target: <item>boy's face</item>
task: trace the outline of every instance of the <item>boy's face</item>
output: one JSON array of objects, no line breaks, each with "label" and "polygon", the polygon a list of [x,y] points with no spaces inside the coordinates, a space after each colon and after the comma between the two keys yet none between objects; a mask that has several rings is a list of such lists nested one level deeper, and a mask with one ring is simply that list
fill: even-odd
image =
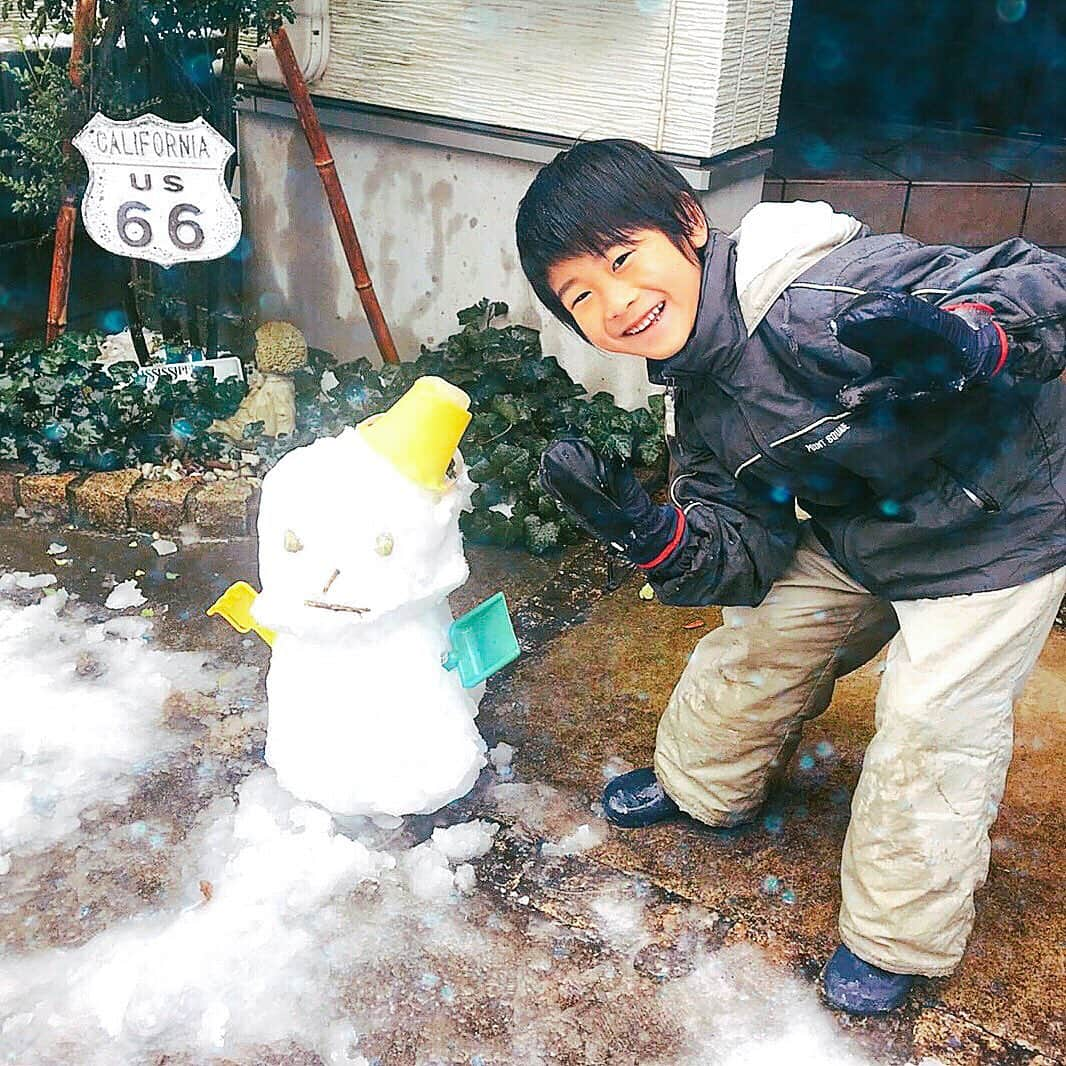
[{"label": "boy's face", "polygon": [[[564,260],[550,267],[547,281],[592,344],[607,352],[660,360],[676,355],[686,343],[694,327],[699,299],[702,269],[694,250],[690,259],[660,230],[636,230],[625,244],[611,246],[603,256],[582,255]],[[707,223],[701,216],[688,237],[694,249],[705,246],[708,236]]]}]

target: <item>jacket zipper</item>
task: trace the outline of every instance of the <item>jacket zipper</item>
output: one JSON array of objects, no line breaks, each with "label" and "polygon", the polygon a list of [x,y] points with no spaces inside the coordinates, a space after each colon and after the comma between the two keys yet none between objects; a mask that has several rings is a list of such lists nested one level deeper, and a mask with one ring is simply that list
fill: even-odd
[{"label": "jacket zipper", "polygon": [[934,458],[933,462],[951,477],[971,502],[989,514],[999,513],[1001,509],[999,502],[991,495],[979,486],[965,482],[958,473],[941,461]]}]

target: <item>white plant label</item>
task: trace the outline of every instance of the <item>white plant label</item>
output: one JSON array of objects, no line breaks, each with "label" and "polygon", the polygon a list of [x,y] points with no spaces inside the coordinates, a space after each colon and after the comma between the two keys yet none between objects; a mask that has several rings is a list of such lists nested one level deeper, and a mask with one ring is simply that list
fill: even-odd
[{"label": "white plant label", "polygon": [[212,260],[223,257],[237,245],[242,231],[242,218],[225,184],[225,166],[235,148],[201,117],[186,123],[169,122],[151,114],[126,121],[116,121],[97,113],[72,141],[89,167],[89,182],[81,207],[86,230],[95,242],[114,254],[151,261],[167,267],[179,262]]}]

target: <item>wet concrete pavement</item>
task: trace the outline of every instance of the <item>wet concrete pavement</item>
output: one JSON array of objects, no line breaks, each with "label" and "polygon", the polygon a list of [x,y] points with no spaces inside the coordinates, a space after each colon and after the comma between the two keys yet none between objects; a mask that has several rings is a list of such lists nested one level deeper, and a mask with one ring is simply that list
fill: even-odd
[{"label": "wet concrete pavement", "polygon": [[[1064,986],[1066,827],[1061,791],[1066,705],[1066,631],[1054,629],[1017,711],[1014,756],[1001,813],[992,833],[993,858],[989,880],[977,897],[977,925],[962,967],[950,980],[923,981],[909,1007],[892,1018],[840,1024],[863,1030],[883,1054],[931,1055],[946,1063],[998,1063],[1061,1061],[1066,1052],[1066,997]],[[784,786],[772,793],[759,821],[730,832],[714,831],[687,820],[636,831],[617,831],[588,858],[648,879],[719,914],[730,927],[725,943],[741,940],[760,944],[782,965],[813,978],[837,943],[838,869],[851,795],[873,727],[873,708],[882,665],[880,657],[839,682],[828,713],[808,726]],[[539,657],[520,661],[510,682],[526,710],[520,722],[508,722],[519,774],[594,796],[609,774],[650,763],[658,717],[692,647],[721,620],[716,609],[677,609],[638,600],[638,577],[592,605],[583,623],[558,636]]]},{"label": "wet concrete pavement", "polygon": [[[470,548],[471,580],[452,599],[457,614],[501,588],[507,595],[525,655],[490,683],[478,722],[489,745],[502,740],[516,746],[516,781],[554,785],[562,797],[528,820],[521,810],[506,811],[483,786],[433,818],[409,820],[421,836],[434,826],[483,815],[509,823],[478,871],[507,914],[501,936],[515,938],[514,965],[519,971],[545,947],[530,948],[530,929],[548,922],[552,956],[562,967],[535,980],[537,995],[580,1000],[601,980],[614,991],[590,998],[575,1031],[558,1036],[558,1062],[669,1062],[670,1020],[641,1017],[640,980],[666,982],[689,971],[696,949],[757,943],[775,965],[812,981],[836,942],[837,872],[850,799],[872,723],[879,664],[876,660],[839,683],[830,711],[809,727],[784,787],[773,793],[760,822],[724,834],[684,820],[637,832],[612,830],[598,848],[545,865],[531,862],[537,840],[588,812],[608,776],[650,762],[658,716],[690,650],[720,619],[715,609],[674,609],[638,599],[639,577],[628,573],[612,592],[600,550],[585,544],[559,558],[535,560],[519,553]],[[978,922],[963,968],[950,980],[923,982],[908,1008],[888,1019],[836,1020],[881,1061],[900,1063],[932,1055],[944,1063],[1046,1063],[1060,1060],[1066,1045],[1064,1022],[1064,822],[1061,790],[1066,704],[1066,631],[1054,630],[1017,714],[1015,756],[1000,817],[994,828],[991,878],[978,897]],[[0,568],[53,572],[88,604],[102,604],[114,582],[136,575],[156,615],[157,640],[174,649],[213,648],[225,657],[266,669],[267,648],[202,612],[222,589],[238,578],[257,583],[253,540],[193,544],[160,559],[143,536],[114,537],[21,525],[0,527]],[[641,896],[655,920],[652,938],[632,953],[595,935],[588,903],[602,885]],[[383,1064],[417,1061],[416,1017],[409,1026],[379,1034],[377,1054]],[[489,997],[472,1026],[490,1027],[503,999]],[[46,548],[55,540],[68,545],[71,565],[59,570]],[[457,987],[477,988],[477,975],[453,975]],[[619,986],[613,967],[626,971]],[[154,803],[150,790],[138,802]]]}]

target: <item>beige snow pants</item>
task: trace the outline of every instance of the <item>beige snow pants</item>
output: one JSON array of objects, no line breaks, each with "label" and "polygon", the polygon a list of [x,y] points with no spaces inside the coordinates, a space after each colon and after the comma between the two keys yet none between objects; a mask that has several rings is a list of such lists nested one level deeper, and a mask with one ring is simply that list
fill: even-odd
[{"label": "beige snow pants", "polygon": [[658,728],[654,769],[666,792],[688,813],[711,826],[733,825],[756,816],[774,772],[782,770],[796,749],[804,722],[822,713],[829,704],[836,679],[865,663],[892,639],[876,704],[876,733],[867,750],[854,796],[842,859],[841,939],[859,957],[892,972],[939,976],[951,973],[960,960],[974,921],[973,893],[987,875],[990,849],[988,834],[1001,800],[1013,743],[1013,705],[1043,646],[1066,588],[1066,568],[1014,588],[962,596],[891,603],[874,596],[839,569],[808,530],[789,568],[758,607],[723,609],[724,624],[699,641],[672,695]]}]

